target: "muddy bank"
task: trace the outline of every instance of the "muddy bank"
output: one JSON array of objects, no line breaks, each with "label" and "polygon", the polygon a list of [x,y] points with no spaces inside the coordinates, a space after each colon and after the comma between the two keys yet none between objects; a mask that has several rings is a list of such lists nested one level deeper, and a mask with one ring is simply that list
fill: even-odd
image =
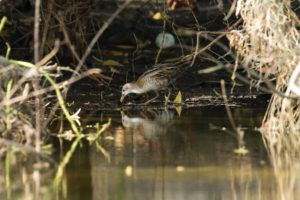
[{"label": "muddy bank", "polygon": [[[259,91],[255,88],[251,89],[249,85],[240,83],[237,83],[234,87],[232,81],[228,78],[230,74],[224,71],[220,71],[212,74],[205,75],[200,75],[196,72],[203,67],[198,65],[192,68],[176,80],[175,84],[175,88],[171,85],[172,91],[170,98],[173,101],[180,90],[182,94],[182,104],[175,104],[169,103],[167,107],[172,108],[180,106],[186,108],[190,107],[211,106],[225,105],[221,93],[220,79],[225,79],[226,81],[227,96],[229,100],[229,105],[234,106],[257,105],[266,106],[271,95]],[[160,109],[164,108],[165,97],[168,93],[168,91],[160,91],[160,97],[153,102],[146,106],[140,104],[155,96],[154,92],[150,92],[147,94],[140,95],[132,94],[128,95],[122,104],[120,103],[121,91],[122,85],[126,83],[126,74],[122,73],[123,74],[115,75],[108,87],[96,81],[89,78],[80,81],[72,86],[68,95],[67,101],[76,107],[81,108],[84,110],[110,110],[135,109],[141,109],[145,108]],[[137,72],[136,77],[140,76]]]}]

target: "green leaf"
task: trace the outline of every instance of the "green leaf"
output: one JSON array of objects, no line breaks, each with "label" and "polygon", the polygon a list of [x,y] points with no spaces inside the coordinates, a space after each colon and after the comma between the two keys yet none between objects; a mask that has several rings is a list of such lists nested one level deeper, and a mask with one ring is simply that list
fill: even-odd
[{"label": "green leaf", "polygon": [[245,155],[246,154],[249,152],[245,147],[241,147],[239,148],[234,150],[234,153],[241,154]]},{"label": "green leaf", "polygon": [[116,45],[115,47],[122,49],[133,49],[137,47],[130,45],[129,45]]},{"label": "green leaf", "polygon": [[110,136],[105,136],[104,139],[109,140],[114,140],[114,137]]},{"label": "green leaf", "polygon": [[221,97],[222,96],[221,93],[217,92],[214,88],[213,90],[216,95],[216,96]]},{"label": "green leaf", "polygon": [[182,108],[183,107],[179,106],[175,108],[179,117],[181,116]]},{"label": "green leaf", "polygon": [[242,83],[232,82],[232,86],[233,85],[240,87],[244,86]]},{"label": "green leaf", "polygon": [[179,91],[176,97],[173,102],[175,104],[181,104],[182,102],[182,98],[181,91]]},{"label": "green leaf", "polygon": [[166,19],[170,19],[171,17],[165,14],[160,13],[162,12],[158,12],[154,14],[152,18],[155,20],[161,20],[165,18]]},{"label": "green leaf", "polygon": [[114,60],[108,59],[110,60],[106,60],[102,62],[103,66],[124,66],[118,62]]}]

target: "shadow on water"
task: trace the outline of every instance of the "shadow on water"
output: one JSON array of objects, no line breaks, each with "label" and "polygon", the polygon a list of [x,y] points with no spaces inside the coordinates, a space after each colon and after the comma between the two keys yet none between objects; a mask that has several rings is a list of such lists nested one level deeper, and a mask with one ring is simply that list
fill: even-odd
[{"label": "shadow on water", "polygon": [[[156,111],[152,110],[146,110],[93,114],[87,114],[88,118],[81,116],[82,122],[87,132],[91,132],[95,129],[91,126],[102,119],[104,123],[108,117],[112,117],[112,123],[99,142],[103,151],[100,151],[95,143],[84,140],[76,150],[66,168],[62,183],[63,191],[57,193],[50,189],[55,173],[54,168],[48,167],[48,175],[40,174],[39,193],[41,199],[141,199],[279,199],[276,190],[276,177],[269,163],[267,154],[260,133],[255,131],[255,126],[260,126],[265,109],[254,108],[232,108],[234,121],[245,130],[245,145],[249,153],[244,155],[233,153],[238,146],[237,139],[222,131],[210,130],[209,125],[211,123],[224,129],[231,129],[229,124],[224,107],[203,107],[183,110],[180,117],[175,110]],[[24,169],[24,162],[15,165],[13,175],[11,179],[9,196],[14,199],[34,196],[36,188],[33,183],[37,177],[34,176],[33,169]],[[48,140],[53,143],[56,153],[52,156],[55,160],[59,160],[69,148],[72,142],[52,137]],[[5,185],[5,173],[2,169],[0,182]],[[1,200],[7,197],[7,191],[1,190]],[[108,136],[113,136],[113,140],[102,139]]]}]

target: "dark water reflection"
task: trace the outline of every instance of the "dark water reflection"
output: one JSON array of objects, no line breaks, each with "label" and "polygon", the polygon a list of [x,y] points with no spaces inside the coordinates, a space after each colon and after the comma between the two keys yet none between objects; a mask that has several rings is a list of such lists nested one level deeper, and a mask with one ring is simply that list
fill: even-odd
[{"label": "dark water reflection", "polygon": [[[234,152],[238,144],[236,138],[224,132],[209,129],[209,123],[225,128],[230,129],[224,107],[212,107],[183,110],[180,117],[175,110],[163,111],[136,111],[104,114],[101,118],[113,117],[111,126],[104,136],[113,136],[114,140],[101,140],[100,143],[103,149],[109,154],[110,162],[99,150],[94,143],[90,144],[85,140],[78,148],[67,166],[63,183],[65,188],[64,192],[41,194],[42,199],[96,199],[170,199],[174,200],[183,199],[274,199],[274,176],[270,167],[260,133],[254,131],[254,126],[260,126],[265,109],[239,108],[233,108],[234,121],[245,130],[245,143],[249,153],[245,155],[239,155]],[[101,119],[94,115],[85,121],[82,117],[82,123],[88,124]],[[54,144],[58,150],[54,157],[58,160],[60,156],[58,139],[52,138]],[[64,141],[63,149],[67,150],[71,146],[69,142]]]},{"label": "dark water reflection", "polygon": [[183,111],[180,118],[175,111],[151,111],[125,112],[122,116],[122,121],[116,118],[108,134],[116,138],[112,141],[104,141],[102,145],[110,154],[110,164],[94,145],[86,145],[81,149],[77,151],[72,163],[68,165],[68,190],[70,199],[184,199],[256,199],[263,194],[269,197],[268,190],[261,192],[264,188],[261,184],[272,179],[267,162],[267,156],[259,133],[253,131],[254,127],[260,125],[264,110],[239,108],[233,110],[236,122],[246,130],[245,144],[250,153],[243,156],[233,152],[237,147],[237,142],[235,138],[223,132],[209,130],[209,123],[222,127],[230,128],[224,108],[202,108]]}]

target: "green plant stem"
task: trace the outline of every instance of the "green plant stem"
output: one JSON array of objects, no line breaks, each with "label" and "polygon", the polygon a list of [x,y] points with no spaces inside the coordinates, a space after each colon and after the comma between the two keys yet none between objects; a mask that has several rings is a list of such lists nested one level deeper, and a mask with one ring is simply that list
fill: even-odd
[{"label": "green plant stem", "polygon": [[6,23],[7,17],[5,16],[3,17],[2,18],[0,24],[0,33],[4,27],[5,23]]},{"label": "green plant stem", "polygon": [[105,158],[106,158],[109,164],[111,161],[110,154],[100,145],[98,141],[96,141],[96,146],[99,151],[101,151]]},{"label": "green plant stem", "polygon": [[54,181],[54,185],[57,189],[60,184],[62,179],[63,173],[65,167],[68,163],[74,152],[82,137],[81,136],[77,136],[75,141],[73,142],[71,147],[69,151],[68,151],[59,165],[58,168]]},{"label": "green plant stem", "polygon": [[6,183],[7,195],[7,199],[11,199],[11,195],[10,182],[10,151],[11,153],[10,148],[9,146],[7,149],[5,162],[6,174]]},{"label": "green plant stem", "polygon": [[[57,172],[55,178],[54,183],[55,187],[58,187],[61,182],[62,177],[65,166],[67,165],[75,150],[77,146],[81,139],[80,133],[74,121],[72,120],[68,110],[65,105],[62,94],[61,93],[58,86],[57,88],[55,81],[41,68],[37,68],[38,72],[42,74],[55,89],[56,95],[59,103],[65,115],[71,126],[72,130],[76,133],[77,137],[75,141],[73,143],[70,149],[64,157],[60,164],[59,164]],[[36,66],[31,63],[26,62],[22,61],[10,60],[12,63],[20,65],[29,68],[36,68],[34,67]]]},{"label": "green plant stem", "polygon": [[[72,129],[76,134],[79,138],[80,134],[80,133],[75,123],[71,118],[71,116],[64,102],[61,92],[60,93],[59,88],[56,88],[55,90],[57,98],[62,109],[67,119],[71,125]],[[51,85],[55,86],[56,84],[53,79],[49,76],[47,74],[44,70],[40,69],[39,69],[45,77],[48,80]]]},{"label": "green plant stem", "polygon": [[11,48],[9,44],[9,43],[6,42],[7,49],[5,58],[8,59],[9,59],[10,51],[11,53]]},{"label": "green plant stem", "polygon": [[[54,80],[41,68],[40,68],[38,69],[37,69],[39,73],[41,73],[55,89],[56,95],[59,103],[66,117],[70,124],[72,129],[76,134],[78,136],[80,136],[80,133],[75,123],[71,118],[71,116],[69,113],[68,109],[67,109],[63,99],[63,97],[58,87],[55,87],[56,84]],[[36,66],[31,63],[26,62],[22,61],[10,60],[10,62],[29,68],[33,68]]]},{"label": "green plant stem", "polygon": [[109,118],[107,123],[103,125],[101,129],[97,131],[95,139],[96,137],[96,139],[110,126],[111,122],[111,118]]}]

